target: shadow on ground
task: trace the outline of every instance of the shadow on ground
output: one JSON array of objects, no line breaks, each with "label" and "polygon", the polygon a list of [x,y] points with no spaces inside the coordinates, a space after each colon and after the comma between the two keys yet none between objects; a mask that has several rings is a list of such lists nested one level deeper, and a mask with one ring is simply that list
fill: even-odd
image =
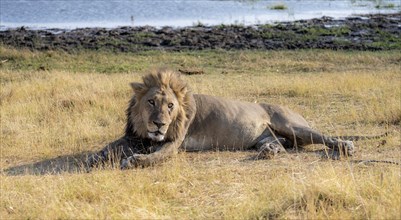
[{"label": "shadow on ground", "polygon": [[83,172],[83,163],[87,157],[91,152],[85,152],[77,154],[60,156],[55,158],[44,160],[38,162],[20,165],[8,168],[2,171],[4,174],[12,176],[23,175],[52,175],[64,173],[74,173]]},{"label": "shadow on ground", "polygon": [[[43,160],[38,162],[30,163],[16,166],[8,168],[1,171],[6,175],[12,176],[25,175],[55,175],[65,173],[78,173],[87,172],[84,166],[84,162],[88,156],[94,152],[83,152],[76,154],[59,156],[55,158]],[[338,159],[338,155],[332,152],[329,152],[320,150],[318,151],[307,152],[316,156],[321,159],[326,159],[330,158],[335,160]],[[287,152],[282,154],[296,154],[302,152],[306,152],[303,150],[287,150]],[[247,158],[243,161],[256,160],[254,155]]]}]

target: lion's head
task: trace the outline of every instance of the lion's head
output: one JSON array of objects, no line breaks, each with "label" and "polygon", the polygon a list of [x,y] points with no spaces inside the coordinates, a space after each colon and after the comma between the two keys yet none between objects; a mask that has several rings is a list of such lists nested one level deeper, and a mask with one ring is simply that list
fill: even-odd
[{"label": "lion's head", "polygon": [[186,82],[181,79],[180,75],[172,71],[166,70],[160,70],[160,71],[143,76],[143,83],[130,83],[133,89],[135,94],[133,98],[135,102],[128,110],[128,123],[132,123],[134,132],[143,138],[149,138],[154,141],[171,141],[185,136],[185,128],[186,124],[190,118],[190,112],[194,112],[194,105],[192,93],[189,90]]}]

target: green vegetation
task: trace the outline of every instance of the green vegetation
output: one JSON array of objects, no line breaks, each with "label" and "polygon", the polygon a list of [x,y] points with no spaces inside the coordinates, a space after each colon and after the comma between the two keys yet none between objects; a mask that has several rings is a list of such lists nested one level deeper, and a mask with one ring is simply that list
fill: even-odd
[{"label": "green vegetation", "polygon": [[274,10],[285,10],[289,8],[284,4],[276,4],[269,7],[271,8],[269,9]]},{"label": "green vegetation", "polygon": [[383,5],[380,4],[377,4],[375,7],[379,9],[383,8],[388,9],[395,8],[395,4],[391,3]]},{"label": "green vegetation", "polygon": [[167,162],[154,167],[122,171],[106,165],[106,169],[96,169],[90,173],[82,172],[79,165],[86,152],[98,150],[123,133],[125,122],[125,109],[132,92],[128,82],[137,81],[151,69],[160,66],[167,66],[173,69],[195,69],[204,71],[203,75],[184,76],[194,92],[253,102],[268,102],[287,106],[303,114],[313,127],[332,135],[370,135],[390,132],[389,136],[379,140],[365,140],[356,142],[357,154],[354,159],[400,160],[401,92],[401,54],[397,51],[366,52],[356,51],[303,50],[291,51],[227,51],[175,52],[151,51],[135,53],[120,53],[82,50],[71,53],[56,51],[41,52],[0,47],[0,137],[1,143],[0,172],[0,215],[2,219],[159,219],[163,218],[184,219],[397,219],[401,210],[401,167],[389,164],[354,163],[349,159],[338,161],[323,159],[313,152],[323,146],[310,146],[304,151],[291,151],[271,160],[248,160],[257,152],[215,152],[181,153]]},{"label": "green vegetation", "polygon": [[347,35],[352,31],[348,28],[350,27],[343,26],[339,26],[341,27],[331,27],[329,28],[315,27],[304,30],[310,35],[315,36],[332,36],[337,37]]},{"label": "green vegetation", "polygon": [[[61,71],[71,73],[102,73],[109,74],[122,73],[145,72],[151,68],[157,66],[168,66],[175,69],[196,67],[210,72],[217,73],[224,70],[228,70],[241,73],[246,71],[248,73],[273,72],[278,69],[281,72],[290,72],[294,71],[294,67],[290,65],[283,66],[276,63],[281,63],[285,61],[278,62],[277,58],[284,58],[288,53],[295,57],[291,51],[225,51],[214,51],[216,50],[202,51],[172,52],[158,51],[145,51],[134,53],[117,53],[105,51],[97,51],[83,50],[72,53],[60,51],[48,51],[44,52],[25,50],[18,50],[6,47],[0,47],[0,61],[6,61],[0,64],[0,68],[4,70],[18,72],[29,72],[36,71],[40,72],[53,71]],[[317,64],[307,70],[314,72],[324,69],[332,71],[341,71],[345,70],[343,66],[335,64],[337,61],[331,58],[320,64],[313,58],[322,56],[329,57],[331,53],[335,55],[338,53],[322,50],[306,50],[297,54],[296,60],[300,59]],[[385,59],[397,64],[398,51],[386,51],[388,52],[377,53]],[[368,64],[369,59],[365,60],[359,60],[358,63],[347,62],[347,69],[364,68],[365,64]],[[358,52],[342,52],[342,57],[347,56],[351,57],[355,54],[366,54],[371,55],[376,54],[371,52]],[[241,60],[238,56],[244,55],[248,62],[236,62]],[[272,58],[275,65],[268,63]],[[278,57],[273,59],[274,55]],[[246,63],[247,67],[243,68]]]}]

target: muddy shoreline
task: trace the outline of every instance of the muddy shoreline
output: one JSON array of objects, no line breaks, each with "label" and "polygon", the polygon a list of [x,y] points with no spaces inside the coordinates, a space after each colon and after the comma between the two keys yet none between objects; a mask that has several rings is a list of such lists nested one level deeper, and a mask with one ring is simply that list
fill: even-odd
[{"label": "muddy shoreline", "polygon": [[151,50],[160,50],[175,51],[215,49],[232,50],[250,49],[257,50],[299,49],[368,50],[382,50],[401,49],[401,12],[394,14],[384,14],[364,15],[339,19],[324,17],[316,19],[252,26],[232,25],[205,26],[201,25],[191,27],[179,28],[166,27],[156,28],[148,26],[140,27],[121,27],[112,29],[100,28],[89,28],[69,30],[50,29],[46,30],[30,30],[23,27],[4,31],[0,31],[0,44],[17,48],[26,48],[34,50],[63,50],[71,52],[84,49],[89,50],[106,50],[122,52],[133,52]]}]

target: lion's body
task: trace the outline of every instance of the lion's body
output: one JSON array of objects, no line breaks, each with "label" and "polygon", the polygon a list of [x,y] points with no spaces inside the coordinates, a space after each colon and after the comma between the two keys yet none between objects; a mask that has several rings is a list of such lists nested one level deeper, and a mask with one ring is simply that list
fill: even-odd
[{"label": "lion's body", "polygon": [[223,149],[235,150],[248,149],[254,146],[263,136],[268,129],[270,118],[266,111],[259,104],[234,101],[203,95],[194,95],[196,106],[196,111],[194,119],[190,125],[186,136],[183,143],[182,148],[189,151],[200,151],[214,149],[225,150]]},{"label": "lion's body", "polygon": [[[148,75],[143,78],[144,83],[132,83],[135,94],[131,100],[127,112],[127,125],[124,137],[108,145],[104,150],[90,158],[88,162],[89,166],[105,159],[110,152],[116,149],[134,149],[129,152],[123,152],[123,157],[128,157],[128,160],[123,160],[122,167],[126,167],[130,164],[145,166],[153,164],[164,160],[175,154],[180,149],[190,151],[202,151],[215,149],[222,150],[244,150],[252,148],[258,148],[262,159],[274,155],[281,151],[285,151],[284,147],[302,146],[310,144],[323,144],[331,148],[344,150],[344,154],[352,155],[354,148],[352,142],[326,136],[310,128],[305,119],[301,116],[285,107],[261,103],[261,104],[237,101],[199,94],[193,95],[178,74],[168,71],[160,71],[160,72]],[[147,150],[138,150],[136,146],[139,140],[144,140],[149,145]]]},{"label": "lion's body", "polygon": [[[198,94],[194,95],[196,105],[196,113],[194,119],[189,127],[188,131],[183,143],[182,148],[188,151],[199,151],[215,149],[222,150],[244,150],[254,148],[259,142],[268,137],[272,137],[275,129],[271,126],[279,127],[281,123],[276,123],[278,126],[273,125],[272,122],[278,114],[281,114],[281,118],[286,119],[293,125],[304,126],[308,127],[307,122],[297,114],[284,107],[274,105],[243,102],[205,95]],[[281,134],[274,134],[279,136]]]}]

